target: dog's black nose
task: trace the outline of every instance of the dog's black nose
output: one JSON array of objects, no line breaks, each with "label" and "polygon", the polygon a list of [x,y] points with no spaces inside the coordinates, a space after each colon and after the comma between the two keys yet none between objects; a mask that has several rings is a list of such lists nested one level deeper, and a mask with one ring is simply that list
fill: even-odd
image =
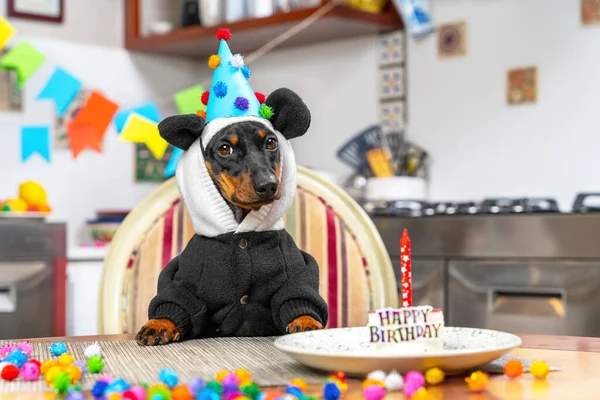
[{"label": "dog's black nose", "polygon": [[268,180],[262,182],[256,186],[255,190],[258,195],[261,199],[268,199],[272,198],[276,195],[278,187],[278,183],[275,177],[273,177]]}]

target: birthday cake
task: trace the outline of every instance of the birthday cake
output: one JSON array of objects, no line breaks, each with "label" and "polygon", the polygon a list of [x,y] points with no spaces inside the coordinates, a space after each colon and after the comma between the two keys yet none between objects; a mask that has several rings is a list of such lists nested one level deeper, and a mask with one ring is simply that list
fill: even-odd
[{"label": "birthday cake", "polygon": [[412,283],[411,262],[410,241],[407,230],[404,229],[400,242],[400,261],[401,271],[400,288],[402,303],[402,308],[383,308],[369,313],[368,324],[371,345],[379,349],[401,349],[403,353],[410,352],[416,353],[441,351],[443,347],[443,335],[444,321],[442,309],[434,309],[431,305],[412,306]]}]

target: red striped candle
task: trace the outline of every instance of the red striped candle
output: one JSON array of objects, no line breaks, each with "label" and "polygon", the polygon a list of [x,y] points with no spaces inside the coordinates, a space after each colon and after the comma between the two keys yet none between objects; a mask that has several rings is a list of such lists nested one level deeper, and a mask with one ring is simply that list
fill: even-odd
[{"label": "red striped candle", "polygon": [[407,229],[404,229],[400,240],[400,268],[401,300],[402,307],[412,307],[412,285],[411,262],[411,247],[410,240]]}]

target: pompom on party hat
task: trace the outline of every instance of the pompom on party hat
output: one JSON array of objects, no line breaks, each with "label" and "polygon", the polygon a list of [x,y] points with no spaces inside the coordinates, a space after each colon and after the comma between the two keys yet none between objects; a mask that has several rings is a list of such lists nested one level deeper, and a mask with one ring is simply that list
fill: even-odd
[{"label": "pompom on party hat", "polygon": [[274,111],[268,106],[263,104],[266,97],[260,93],[254,92],[248,80],[250,76],[250,70],[244,63],[243,57],[239,54],[232,54],[227,42],[231,37],[229,30],[219,29],[216,36],[220,42],[218,54],[210,56],[208,65],[214,72],[210,91],[203,94],[202,101],[206,106],[206,114],[205,118],[207,123],[223,118],[240,117],[252,117],[270,119]]}]

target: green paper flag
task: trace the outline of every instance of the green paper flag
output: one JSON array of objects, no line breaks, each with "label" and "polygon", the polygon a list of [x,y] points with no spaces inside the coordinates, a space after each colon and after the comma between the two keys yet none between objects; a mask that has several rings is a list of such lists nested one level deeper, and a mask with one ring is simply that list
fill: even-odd
[{"label": "green paper flag", "polygon": [[43,63],[46,57],[25,41],[22,41],[7,52],[5,56],[0,61],[0,67],[7,69],[13,69],[17,70],[19,87],[22,87],[25,82],[30,78]]},{"label": "green paper flag", "polygon": [[178,110],[180,114],[195,114],[199,111],[203,111],[207,108],[201,101],[201,97],[205,90],[203,86],[199,85],[178,92],[174,95],[174,99]]}]

